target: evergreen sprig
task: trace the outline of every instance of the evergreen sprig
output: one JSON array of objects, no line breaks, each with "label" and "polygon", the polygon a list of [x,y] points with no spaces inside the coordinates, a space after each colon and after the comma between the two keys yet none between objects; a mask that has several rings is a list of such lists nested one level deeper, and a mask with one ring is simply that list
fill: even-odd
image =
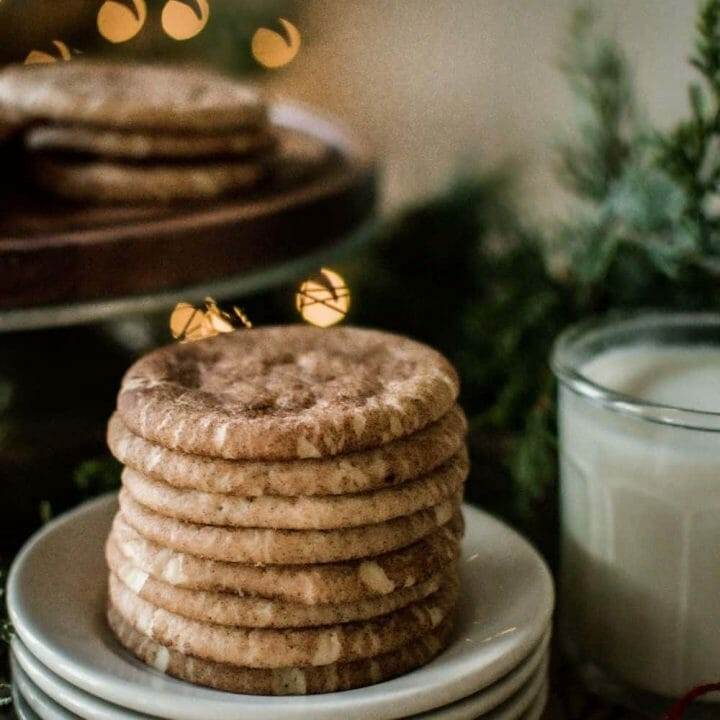
[{"label": "evergreen sprig", "polygon": [[636,123],[634,95],[625,57],[620,48],[610,40],[596,33],[596,12],[592,4],[584,4],[576,11],[570,24],[570,41],[560,62],[560,67],[576,99],[577,133],[583,142],[561,145],[559,150],[560,158],[559,178],[574,195],[591,200],[600,201],[607,195],[613,182],[621,176],[627,159],[632,151],[632,133]]},{"label": "evergreen sprig", "polygon": [[[515,193],[509,180],[485,177],[457,185],[435,200],[409,212],[383,229],[372,261],[353,282],[362,311],[352,319],[410,333],[439,347],[455,361],[462,375],[464,405],[470,418],[473,473],[468,487],[471,498],[519,523],[550,553],[556,525],[557,452],[555,430],[555,384],[548,363],[553,341],[566,326],[595,313],[645,307],[694,309],[719,307],[720,294],[713,234],[705,216],[695,212],[694,186],[685,179],[700,174],[706,153],[686,153],[681,138],[691,130],[703,138],[710,133],[711,117],[693,102],[690,119],[664,137],[649,128],[636,101],[629,64],[617,43],[601,34],[592,6],[584,5],[572,19],[570,41],[560,65],[575,96],[578,124],[574,140],[560,144],[558,175],[574,201],[567,217],[549,227],[526,221],[508,199]],[[720,36],[717,32],[720,0],[712,0],[703,7],[695,62],[714,83],[715,98],[719,97]],[[428,292],[440,278],[446,279],[441,296]]]},{"label": "evergreen sprig", "polygon": [[658,161],[684,189],[687,199],[686,214],[689,220],[697,226],[704,250],[710,253],[719,253],[718,230],[720,226],[720,195],[718,191],[720,182],[720,3],[716,0],[706,0],[700,11],[697,23],[697,37],[695,51],[690,61],[702,76],[702,83],[692,83],[688,89],[690,110],[690,116],[679,124],[668,135],[657,134]]},{"label": "evergreen sprig", "polygon": [[[712,116],[700,111],[699,90],[692,88],[691,119],[683,122],[666,137],[649,131],[639,119],[627,61],[617,44],[598,34],[592,9],[587,6],[579,10],[572,24],[572,43],[562,65],[579,108],[579,130],[577,142],[561,146],[560,178],[576,199],[570,219],[537,236],[545,248],[548,272],[557,279],[556,294],[542,322],[554,329],[587,316],[616,309],[658,307],[690,309],[719,307],[716,266],[711,260],[716,243],[713,222],[696,209],[701,199],[720,179],[720,162],[714,165],[701,187],[696,180],[707,173],[707,146],[717,139],[717,109],[720,96],[720,0],[710,0],[703,8],[699,22],[700,36],[694,64],[701,69],[711,87],[715,106]],[[511,464],[520,510],[528,511],[556,481],[556,456],[554,422],[554,388],[546,376],[536,373],[531,402],[524,408],[526,423],[516,442]],[[551,342],[537,348],[528,365],[545,369]],[[512,323],[517,331],[527,324],[527,318]],[[689,149],[684,142],[689,134],[695,138]],[[516,385],[518,380],[508,375],[507,385]],[[508,389],[501,386],[500,399]],[[527,347],[524,338],[517,346]],[[514,279],[505,278],[512,287]]]},{"label": "evergreen sprig", "polygon": [[[584,6],[578,11],[573,24],[573,40],[563,66],[579,108],[579,142],[561,146],[561,179],[578,201],[573,209],[572,220],[553,228],[550,248],[566,269],[566,280],[576,287],[579,310],[590,311],[609,305],[629,305],[654,302],[645,289],[642,279],[657,273],[675,279],[681,277],[701,254],[697,227],[687,219],[690,204],[686,190],[666,168],[656,162],[656,151],[650,133],[638,120],[628,63],[617,44],[598,34],[591,6]],[[622,275],[626,281],[623,285],[608,283],[610,278]],[[631,292],[639,281],[643,288],[640,293]]]}]

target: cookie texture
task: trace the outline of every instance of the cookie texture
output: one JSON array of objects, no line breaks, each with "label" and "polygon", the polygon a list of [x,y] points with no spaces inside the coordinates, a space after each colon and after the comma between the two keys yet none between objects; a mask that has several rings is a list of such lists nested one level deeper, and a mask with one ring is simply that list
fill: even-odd
[{"label": "cookie texture", "polygon": [[39,155],[32,159],[29,167],[34,183],[48,192],[69,199],[108,202],[112,203],[157,201],[162,202],[187,199],[211,198],[248,191],[256,187],[268,174],[268,169],[261,161],[250,159],[235,162],[227,161],[210,163],[141,165],[110,160],[80,160],[54,155]]},{"label": "cookie texture", "polygon": [[136,501],[162,515],[185,521],[214,526],[286,529],[340,529],[379,523],[430,508],[459,493],[468,474],[469,464],[467,453],[464,449],[441,466],[423,477],[390,488],[345,496],[277,497],[272,496],[244,497],[175,488],[165,483],[152,480],[129,468],[123,471],[123,485]]},{"label": "cookie texture", "polygon": [[456,372],[443,356],[424,345],[396,335],[357,328],[318,329],[306,326],[282,326],[227,334],[196,343],[171,345],[143,357],[126,372],[118,398],[118,414],[133,433],[165,447],[201,455],[234,459],[284,460],[325,457],[375,447],[417,431],[440,419],[454,404],[460,389]]},{"label": "cookie texture", "polygon": [[138,503],[124,488],[119,497],[123,517],[138,533],[155,543],[178,551],[216,560],[245,563],[290,564],[326,563],[375,556],[395,550],[415,542],[450,521],[461,500],[461,496],[449,499],[431,508],[381,523],[337,530],[284,530],[257,528],[229,528],[191,523],[160,515]]},{"label": "cookie texture", "polygon": [[26,120],[51,120],[67,123],[82,123],[128,129],[171,131],[178,130],[205,131],[228,130],[265,124],[267,115],[264,103],[254,89],[211,71],[182,67],[155,65],[116,64],[77,59],[72,62],[33,66],[11,66],[0,72],[0,117],[6,109]]},{"label": "cookie texture", "polygon": [[111,539],[106,545],[106,557],[110,570],[127,587],[148,603],[188,619],[220,625],[266,628],[286,628],[313,627],[362,621],[389,614],[427,597],[440,589],[443,576],[439,573],[422,582],[406,587],[401,587],[387,595],[370,597],[355,602],[318,604],[314,605],[248,596],[241,596],[235,593],[189,590],[156,580],[126,558]]},{"label": "cookie texture", "polygon": [[157,607],[142,599],[111,573],[109,580],[109,602],[122,617],[138,631],[161,644],[186,654],[218,662],[245,667],[270,668],[307,665],[318,666],[367,658],[397,649],[412,639],[432,631],[451,613],[458,593],[457,577],[449,573],[440,589],[426,598],[380,618],[363,622],[331,625],[317,628],[265,629],[223,626],[191,620]]},{"label": "cookie texture", "polygon": [[161,132],[117,130],[111,127],[96,127],[80,125],[43,124],[28,128],[25,136],[25,145],[29,150],[50,153],[65,152],[120,159],[149,160],[183,160],[204,159],[209,157],[246,156],[270,152],[275,146],[277,141],[274,134],[267,128],[255,128],[214,134],[198,133],[169,134]]},{"label": "cookie texture", "polygon": [[126,561],[149,577],[174,587],[191,590],[230,593],[243,597],[255,597],[308,605],[349,604],[383,596],[423,583],[456,561],[459,555],[459,540],[463,531],[462,515],[458,511],[450,522],[412,545],[371,558],[362,558],[345,562],[286,566],[246,564],[218,561],[172,550],[145,539],[130,526],[120,513],[114,520],[110,541]]},{"label": "cookie texture", "polygon": [[459,593],[458,563],[463,524],[460,508],[469,461],[464,439],[468,424],[457,403],[457,373],[439,353],[410,339],[372,330],[291,326],[234,332],[199,342],[162,348],[137,361],[125,374],[108,430],[108,445],[124,466],[118,512],[104,550],[109,572],[108,622],[124,647],[163,673],[216,688],[243,693],[298,694],[336,691],[378,682],[426,663],[447,644]]},{"label": "cookie texture", "polygon": [[146,440],[130,431],[116,412],[108,424],[107,441],[112,453],[120,462],[146,476],[179,488],[194,489],[204,492],[248,496],[289,496],[341,495],[371,491],[402,483],[426,474],[445,462],[463,447],[467,424],[463,411],[456,404],[437,421],[413,434],[378,447],[337,456],[330,461],[315,458],[281,461],[234,461],[218,459],[169,450],[158,444]]},{"label": "cookie texture", "polygon": [[300,695],[341,691],[377,683],[407,672],[428,662],[443,650],[451,636],[454,621],[451,616],[432,631],[414,639],[393,651],[367,659],[321,666],[288,667],[273,669],[248,668],[213,662],[182,653],[172,647],[163,645],[138,631],[109,604],[107,616],[110,626],[122,645],[137,657],[160,672],[189,682],[230,692],[263,695]]}]

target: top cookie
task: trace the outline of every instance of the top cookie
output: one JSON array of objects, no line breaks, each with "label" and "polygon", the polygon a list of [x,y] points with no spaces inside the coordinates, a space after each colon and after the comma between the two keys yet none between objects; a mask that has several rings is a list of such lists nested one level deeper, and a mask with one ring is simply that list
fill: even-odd
[{"label": "top cookie", "polygon": [[155,65],[117,64],[76,60],[70,63],[58,63],[32,67],[12,66],[0,72],[0,117],[11,111],[26,120],[50,119],[65,122],[77,122],[127,129],[214,131],[261,125],[266,121],[266,109],[255,90],[223,76],[205,70]]},{"label": "top cookie", "polygon": [[170,345],[143,357],[126,372],[118,398],[118,412],[125,424],[136,434],[167,447],[199,455],[232,459],[282,460],[330,456],[381,445],[414,432],[442,417],[453,406],[459,391],[458,376],[447,360],[431,348],[403,337],[377,331],[354,328],[322,329],[299,325],[239,331],[194,343]]}]

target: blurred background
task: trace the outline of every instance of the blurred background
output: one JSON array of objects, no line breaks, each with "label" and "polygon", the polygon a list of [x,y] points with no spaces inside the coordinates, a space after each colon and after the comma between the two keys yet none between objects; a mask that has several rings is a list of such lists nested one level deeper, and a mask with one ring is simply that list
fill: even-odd
[{"label": "blurred background", "polygon": [[[181,45],[164,36],[159,23],[163,1],[148,0],[148,19],[142,32],[127,43],[113,47],[97,35],[95,19],[102,0],[4,0],[0,5],[0,22],[3,29],[0,59],[5,62],[21,62],[31,47],[51,52],[54,38],[82,51],[123,58],[175,59],[181,57],[212,64],[232,72],[255,75],[274,89],[330,109],[367,136],[382,158],[385,176],[383,206],[390,209],[434,193],[453,178],[459,169],[514,159],[526,166],[523,200],[544,209],[557,207],[558,195],[552,191],[553,144],[561,132],[572,130],[574,109],[567,84],[557,69],[561,51],[567,40],[569,20],[578,3],[572,0],[408,0],[399,2],[336,0],[250,0],[214,0],[213,20],[201,35]],[[649,117],[666,128],[686,111],[686,85],[693,73],[686,60],[690,52],[696,3],[671,0],[603,0],[601,4],[604,26],[623,44]],[[277,74],[260,73],[250,54],[250,40],[255,27],[273,23],[278,16],[291,17],[302,31],[302,57]]]},{"label": "blurred background", "polygon": [[[594,314],[645,307],[718,309],[720,305],[720,143],[716,118],[720,95],[720,2],[524,0],[169,0],[146,0],[121,0],[109,0],[113,11],[138,26],[127,41],[111,43],[97,30],[103,0],[0,0],[0,66],[34,61],[69,62],[97,55],[115,60],[205,64],[265,87],[273,99],[289,95],[333,116],[368,140],[377,160],[379,189],[377,214],[366,222],[342,253],[328,258],[353,293],[347,322],[380,327],[411,335],[438,347],[458,366],[463,382],[462,402],[469,418],[473,470],[467,491],[470,499],[511,522],[534,541],[554,566],[557,555],[555,388],[547,360],[554,337],[570,323]],[[82,324],[73,321],[73,303],[41,309],[49,323],[23,328],[27,307],[0,307],[0,581],[16,550],[34,529],[65,509],[118,484],[118,467],[105,450],[104,433],[123,371],[143,352],[172,340],[167,321],[174,302],[187,299],[181,290],[160,310],[93,317],[85,309]],[[307,272],[274,260],[265,267],[275,280],[221,297],[225,308],[239,303],[255,325],[299,321],[294,297]],[[295,24],[302,38],[299,52],[290,63],[270,70],[253,57],[253,39],[259,27],[284,35],[281,17]],[[0,297],[13,284],[12,265],[3,265],[3,219],[10,211],[17,178],[0,145]],[[180,42],[168,36],[161,21],[170,2],[208,20],[200,33]]]},{"label": "blurred background", "polygon": [[[459,169],[514,159],[526,167],[523,203],[557,207],[557,198],[548,184],[556,158],[553,146],[562,132],[572,131],[574,108],[567,84],[558,70],[562,49],[567,41],[569,20],[578,3],[571,0],[434,0],[391,3],[375,0],[365,2],[308,0],[298,8],[307,41],[303,60],[290,66],[286,75],[271,78],[272,85],[336,111],[363,131],[381,152],[385,169],[386,208],[430,195],[452,179]],[[667,127],[686,110],[686,85],[693,72],[687,63],[696,9],[694,3],[669,0],[605,0],[600,4],[604,26],[624,45],[650,118]]]}]

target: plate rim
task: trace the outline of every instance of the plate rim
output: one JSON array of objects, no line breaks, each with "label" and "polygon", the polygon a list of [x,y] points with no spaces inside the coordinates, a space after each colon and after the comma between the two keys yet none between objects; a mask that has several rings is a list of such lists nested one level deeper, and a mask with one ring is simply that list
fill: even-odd
[{"label": "plate rim", "polygon": [[[525,720],[539,718],[546,704],[549,690],[549,678],[548,673],[549,655],[543,656],[543,664],[537,668],[520,688],[503,702],[483,713],[480,717],[498,720],[497,713],[504,704],[519,702],[521,708],[515,718]],[[24,712],[32,713],[32,718],[38,718],[38,712],[27,697],[26,686],[46,704],[51,706],[52,711],[66,717],[81,720],[85,716],[77,714],[61,704],[36,683],[14,654],[10,661],[13,677],[19,677],[20,681],[13,684],[12,695],[15,706],[21,705]],[[420,716],[411,716],[406,720],[445,720],[442,714],[437,717],[437,712],[441,713],[447,708],[438,708]],[[510,720],[505,716],[501,715],[499,720]],[[510,710],[517,710],[517,706],[513,704]],[[150,720],[155,720],[149,716],[145,716]],[[29,714],[26,720],[30,720]]]},{"label": "plate rim", "polygon": [[[447,672],[452,678],[439,687],[415,685],[392,689],[392,695],[384,700],[372,698],[364,703],[358,696],[365,688],[335,693],[294,697],[295,713],[288,715],[287,697],[279,697],[240,695],[198,687],[198,693],[211,691],[218,697],[198,700],[173,715],[178,720],[198,720],[211,711],[217,718],[234,706],[239,718],[238,697],[253,702],[253,707],[245,709],[257,720],[271,720],[279,709],[289,720],[310,714],[319,717],[336,717],[339,712],[347,720],[357,720],[370,717],[379,718],[378,709],[384,706],[402,707],[401,714],[392,709],[381,716],[388,719],[427,712],[449,704],[488,687],[520,664],[537,644],[551,622],[555,599],[554,583],[546,563],[532,545],[516,531],[488,513],[467,503],[462,503],[467,526],[479,522],[505,534],[537,567],[539,585],[546,604],[538,608],[531,624],[526,630],[524,644],[514,648],[479,669],[461,668],[459,673]],[[109,493],[84,503],[52,520],[28,540],[16,557],[11,567],[7,584],[7,604],[11,620],[17,634],[31,653],[55,673],[72,685],[114,704],[160,717],[167,717],[166,700],[169,690],[138,693],[136,684],[123,678],[111,677],[94,667],[82,666],[72,667],[62,655],[62,648],[48,646],[27,627],[16,609],[21,606],[20,574],[33,552],[49,537],[80,517],[110,510],[117,502],[117,493]],[[385,685],[423,671],[434,663],[429,664],[408,674],[381,684]],[[482,687],[477,687],[476,677],[482,673]],[[167,675],[167,681],[182,682]]]},{"label": "plate rim", "polygon": [[[506,678],[502,678],[487,688],[471,695],[457,700],[449,704],[410,716],[406,720],[430,720],[434,713],[442,711],[447,711],[452,707],[461,710],[472,711],[475,717],[482,718],[491,713],[520,694],[524,688],[534,681],[540,676],[547,676],[550,660],[550,643],[552,635],[550,627],[539,644],[532,652],[532,659],[528,658],[528,663],[532,663],[532,669],[528,671],[522,681],[508,694],[503,697],[493,699],[489,706],[481,698],[488,691],[492,692],[494,685],[501,682]],[[519,667],[509,672],[514,673]],[[533,699],[536,694],[532,694]]]},{"label": "plate rim", "polygon": [[10,662],[11,670],[13,678],[13,698],[19,695],[27,709],[31,711],[35,717],[42,719],[42,714],[40,709],[35,706],[33,699],[30,695],[35,695],[35,699],[39,704],[49,706],[50,710],[55,716],[54,720],[83,720],[79,716],[60,705],[37,686],[27,675],[22,669],[18,672],[17,661],[11,657]]},{"label": "plate rim", "polygon": [[[11,655],[19,667],[37,687],[51,699],[68,711],[82,716],[82,713],[98,712],[96,705],[107,706],[110,711],[115,709],[119,710],[118,718],[122,717],[122,713],[131,713],[126,720],[140,720],[151,719],[149,715],[111,703],[73,685],[45,665],[26,648],[18,636],[11,639]],[[512,697],[530,680],[549,657],[552,628],[548,627],[539,644],[532,649],[526,660],[490,686],[471,695],[455,701],[458,706],[465,705],[470,709],[483,715],[493,710]],[[478,705],[473,705],[476,696],[488,696]],[[69,701],[59,698],[60,694],[74,698]],[[426,713],[410,717],[424,718]],[[436,712],[440,707],[427,712]],[[521,675],[522,679],[518,681],[517,675]]]},{"label": "plate rim", "polygon": [[547,654],[542,660],[541,664],[520,687],[517,691],[496,706],[478,714],[473,708],[463,707],[460,703],[434,709],[425,714],[409,716],[406,720],[448,720],[448,716],[455,718],[457,711],[462,718],[468,713],[478,720],[509,720],[508,713],[514,713],[511,717],[518,720],[526,715],[540,697],[544,688],[548,683],[549,656]]}]

